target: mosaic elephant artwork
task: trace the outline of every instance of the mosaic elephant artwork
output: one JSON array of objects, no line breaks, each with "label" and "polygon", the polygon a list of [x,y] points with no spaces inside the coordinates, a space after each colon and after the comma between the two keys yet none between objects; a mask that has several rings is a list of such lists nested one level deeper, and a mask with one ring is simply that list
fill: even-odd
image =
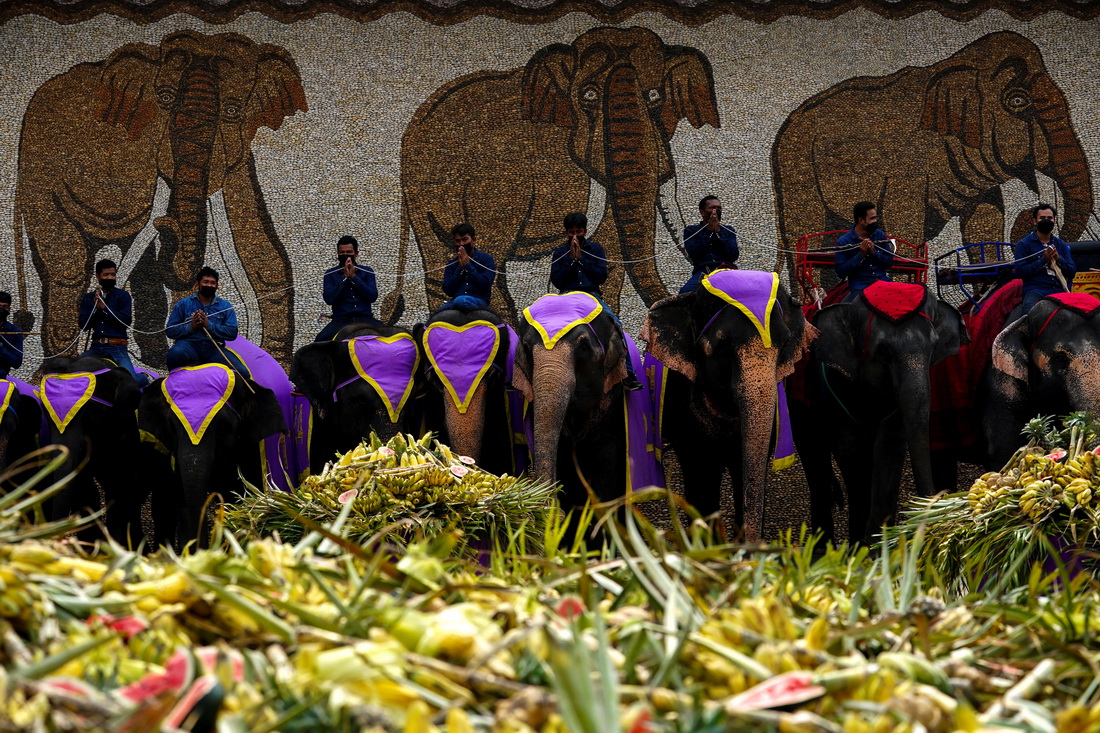
[{"label": "mosaic elephant artwork", "polygon": [[[235,248],[249,283],[234,283],[260,297],[292,285],[290,260],[272,225],[258,181],[250,145],[259,127],[278,129],[286,117],[308,109],[299,71],[288,51],[234,34],[208,35],[183,30],[164,37],[159,46],[137,43],[121,46],[104,61],[80,64],[42,84],[33,97],[23,117],[15,207],[16,259],[22,308],[28,308],[22,241],[25,235],[41,285],[43,348],[48,354],[62,350],[77,334],[77,305],[99,249],[110,243],[121,247],[120,283],[126,272],[135,301],[135,328],[150,332],[162,329],[168,312],[165,286],[179,297],[190,291],[197,269],[204,264],[209,237],[225,251]],[[263,348],[289,365],[293,342],[293,291],[257,299]],[[163,366],[167,343],[163,334],[137,334],[144,362]],[[222,206],[230,231],[217,232],[210,214]],[[167,189],[167,207],[161,216],[155,206],[159,189]]]},{"label": "mosaic elephant artwork", "polygon": [[[492,254],[501,273],[495,280],[495,308],[515,321],[518,313],[507,274],[508,261],[536,259],[549,253],[562,237],[561,216],[571,211],[590,211],[590,219],[603,218],[590,234],[604,245],[609,261],[635,261],[624,267],[613,265],[603,294],[615,310],[626,273],[647,305],[668,294],[653,259],[658,213],[678,242],[667,203],[662,202],[661,186],[674,181],[675,167],[669,141],[683,118],[697,128],[705,124],[720,126],[710,62],[695,48],[667,45],[649,29],[600,27],[583,33],[570,44],[553,44],[537,52],[523,69],[476,72],[442,86],[420,107],[404,133],[401,152],[402,230],[397,286],[384,300],[383,314],[392,324],[402,314],[410,228],[414,233],[424,265],[429,308],[442,304],[441,269],[453,253],[449,229],[464,220],[478,231],[478,247]],[[604,209],[590,193],[594,183],[606,192]]]},{"label": "mosaic elephant artwork", "polygon": [[1005,207],[1000,185],[1017,178],[1038,193],[1037,171],[1054,180],[1064,196],[1060,237],[1070,241],[1079,237],[1093,208],[1093,189],[1086,157],[1072,124],[1065,96],[1047,72],[1040,50],[1031,40],[1012,32],[997,32],[978,39],[947,58],[929,66],[905,68],[889,76],[851,78],[808,99],[788,117],[776,137],[771,154],[780,239],[789,245],[803,234],[848,227],[852,204],[863,199],[875,202],[893,234],[915,242],[933,239],[955,215],[959,217],[964,243],[1003,240]]}]

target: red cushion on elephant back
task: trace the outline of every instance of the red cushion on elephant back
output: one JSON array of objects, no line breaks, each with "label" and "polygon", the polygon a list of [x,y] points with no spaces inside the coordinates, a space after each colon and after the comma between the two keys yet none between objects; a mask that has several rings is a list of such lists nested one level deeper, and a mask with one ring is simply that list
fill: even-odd
[{"label": "red cushion on elephant back", "polygon": [[920,284],[883,281],[876,281],[867,287],[862,293],[862,298],[871,310],[895,323],[917,312],[925,299],[926,287]]},{"label": "red cushion on elephant back", "polygon": [[1100,309],[1100,301],[1094,296],[1085,292],[1063,292],[1053,294],[1046,297],[1057,302],[1062,306],[1077,312],[1085,317],[1090,317]]}]

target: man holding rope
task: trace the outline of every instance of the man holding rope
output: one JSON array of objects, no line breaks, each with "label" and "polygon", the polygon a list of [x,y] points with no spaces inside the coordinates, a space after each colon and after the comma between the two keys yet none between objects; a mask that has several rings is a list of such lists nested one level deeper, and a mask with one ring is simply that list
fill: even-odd
[{"label": "man holding rope", "polygon": [[1015,246],[1015,258],[1014,277],[1023,280],[1023,301],[1019,309],[1009,316],[1014,320],[1029,311],[1042,297],[1066,290],[1058,276],[1059,270],[1065,283],[1072,282],[1076,269],[1068,244],[1053,234],[1057,212],[1051,204],[1039,203],[1032,211],[1035,231],[1020,240]]},{"label": "man holding rope", "polygon": [[494,258],[488,253],[477,249],[475,229],[469,223],[461,223],[452,228],[452,234],[456,255],[445,267],[442,284],[443,293],[449,298],[438,310],[457,309],[464,312],[488,308],[493,284],[496,275]]},{"label": "man holding rope", "polygon": [[716,269],[724,267],[733,267],[739,255],[737,236],[732,227],[721,224],[722,211],[721,202],[717,196],[707,195],[699,203],[701,223],[687,226],[683,232],[683,245],[693,265],[692,275],[681,289],[680,294],[697,290],[703,277]]},{"label": "man holding rope", "polygon": [[842,302],[854,301],[866,287],[879,280],[892,281],[886,271],[892,266],[894,256],[885,233],[881,230],[875,203],[864,201],[855,204],[853,208],[854,228],[842,235],[836,240],[835,269],[838,277],[847,278],[849,289]]},{"label": "man holding rope", "polygon": [[357,239],[345,234],[337,243],[338,266],[327,271],[323,280],[323,295],[325,303],[332,307],[331,320],[316,337],[314,341],[331,341],[342,327],[355,323],[363,323],[371,325],[382,325],[372,314],[372,304],[377,298],[376,276],[372,268],[358,263],[359,249]]},{"label": "man holding rope", "polygon": [[180,367],[209,363],[219,363],[228,365],[242,375],[247,375],[248,371],[236,356],[225,348],[225,342],[235,339],[238,334],[238,321],[233,306],[223,299],[216,297],[219,275],[214,269],[204,266],[198,273],[196,279],[196,293],[182,299],[175,304],[168,320],[166,335],[176,341],[167,354],[167,366],[170,371]]},{"label": "man holding rope", "polygon": [[78,310],[78,324],[81,330],[92,329],[91,347],[81,355],[107,359],[124,368],[143,386],[149,383],[148,375],[136,371],[128,352],[128,329],[132,323],[132,296],[124,290],[116,287],[117,264],[108,258],[97,262],[95,268],[98,287],[82,297]]}]

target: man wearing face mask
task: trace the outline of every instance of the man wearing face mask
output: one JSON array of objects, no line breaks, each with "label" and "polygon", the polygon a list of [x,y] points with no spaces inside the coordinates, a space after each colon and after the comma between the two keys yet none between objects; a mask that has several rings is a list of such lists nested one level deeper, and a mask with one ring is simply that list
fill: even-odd
[{"label": "man wearing face mask", "polygon": [[835,269],[839,277],[848,279],[849,291],[841,302],[852,302],[866,287],[879,280],[892,281],[886,271],[893,265],[893,251],[885,233],[881,229],[875,204],[865,201],[854,204],[853,211],[854,228],[836,240]]},{"label": "man wearing face mask", "polygon": [[167,366],[170,371],[179,367],[211,363],[227,364],[243,375],[249,374],[235,354],[225,349],[225,342],[235,339],[238,334],[238,323],[234,308],[230,303],[216,296],[219,277],[214,269],[203,266],[196,278],[196,293],[182,299],[176,303],[168,319],[166,333],[168,337],[177,340],[167,353]]},{"label": "man wearing face mask", "polygon": [[20,367],[23,360],[23,333],[21,329],[7,320],[10,313],[12,298],[8,292],[0,291],[0,378],[7,378],[11,369]]},{"label": "man wearing face mask", "polygon": [[439,310],[455,309],[465,312],[488,308],[496,272],[494,258],[487,252],[479,250],[476,245],[476,234],[473,226],[467,223],[461,223],[452,228],[452,234],[456,255],[445,267],[442,284],[442,291],[451,299],[440,306]]},{"label": "man wearing face mask", "polygon": [[351,236],[342,236],[337,244],[338,266],[327,271],[324,277],[323,294],[325,303],[332,307],[331,320],[316,337],[315,341],[328,341],[334,338],[338,331],[345,326],[355,323],[382,325],[372,314],[372,304],[377,298],[377,288],[375,274],[371,267],[357,263],[359,250],[357,240]]},{"label": "man wearing face mask", "polygon": [[692,275],[681,289],[680,293],[691,292],[698,288],[702,278],[714,270],[724,267],[733,267],[739,255],[739,250],[736,234],[732,227],[721,224],[722,209],[719,197],[709,194],[699,202],[701,223],[686,227],[683,232],[683,244],[693,265]]},{"label": "man wearing face mask", "polygon": [[1076,270],[1068,244],[1052,233],[1055,226],[1056,210],[1051,204],[1041,203],[1032,209],[1035,231],[1020,240],[1016,245],[1014,277],[1023,280],[1023,301],[1018,313],[1011,315],[1013,319],[1027,313],[1043,297],[1064,290],[1055,273],[1056,268],[1060,271],[1067,284],[1072,283]]},{"label": "man wearing face mask", "polygon": [[128,329],[132,323],[132,298],[128,292],[116,287],[117,271],[116,263],[108,259],[97,261],[95,268],[98,287],[81,298],[78,311],[78,323],[82,331],[92,329],[91,347],[81,355],[107,359],[124,368],[143,386],[149,383],[148,375],[137,373],[128,353]]}]

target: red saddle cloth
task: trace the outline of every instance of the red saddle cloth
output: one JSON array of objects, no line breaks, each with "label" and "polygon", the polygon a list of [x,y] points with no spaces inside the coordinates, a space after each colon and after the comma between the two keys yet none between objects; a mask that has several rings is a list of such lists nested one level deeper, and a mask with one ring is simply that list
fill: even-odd
[{"label": "red saddle cloth", "polygon": [[927,288],[921,284],[884,281],[876,281],[867,287],[862,293],[863,300],[872,311],[896,323],[917,312],[923,303]]},{"label": "red saddle cloth", "polygon": [[1047,298],[1055,301],[1061,306],[1077,312],[1084,317],[1090,317],[1100,310],[1100,301],[1094,296],[1085,292],[1062,292],[1046,296]]}]

